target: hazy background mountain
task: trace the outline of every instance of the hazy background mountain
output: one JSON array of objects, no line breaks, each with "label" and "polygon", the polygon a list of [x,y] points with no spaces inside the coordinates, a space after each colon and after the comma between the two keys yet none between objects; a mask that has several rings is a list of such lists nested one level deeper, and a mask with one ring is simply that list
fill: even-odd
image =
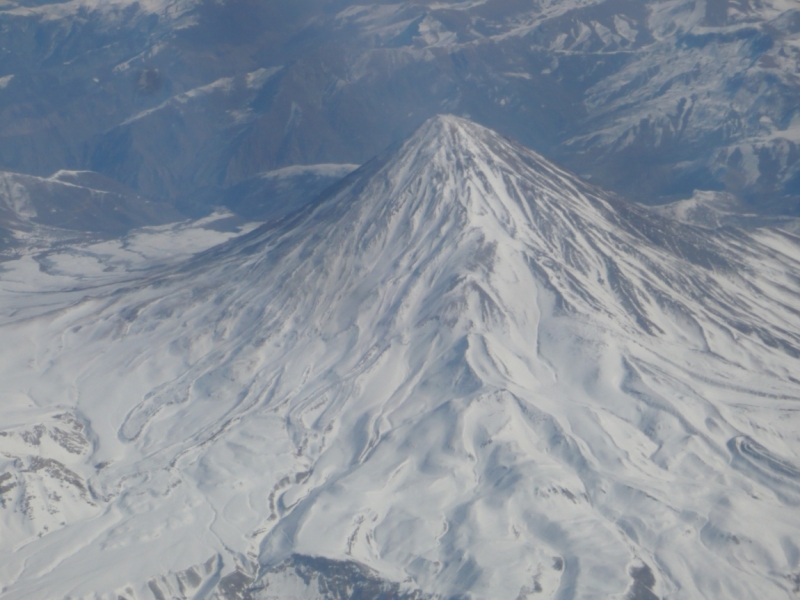
[{"label": "hazy background mountain", "polygon": [[201,213],[218,199],[207,190],[222,190],[281,167],[327,163],[361,164],[435,114],[449,111],[509,134],[598,183],[640,201],[652,203],[693,196],[694,190],[728,191],[761,212],[797,213],[800,196],[800,135],[798,57],[800,53],[800,9],[790,0],[537,0],[533,1],[383,2],[361,5],[342,0],[270,1],[163,0],[98,2],[75,0],[59,3],[5,2],[0,15],[0,168],[45,177],[61,169],[98,171],[153,200],[167,200],[189,213]]}]

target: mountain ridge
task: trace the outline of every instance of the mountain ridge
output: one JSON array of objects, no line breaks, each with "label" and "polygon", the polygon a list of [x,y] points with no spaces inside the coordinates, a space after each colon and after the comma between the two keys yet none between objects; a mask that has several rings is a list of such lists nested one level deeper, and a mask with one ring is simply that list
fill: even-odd
[{"label": "mountain ridge", "polygon": [[500,0],[478,3],[423,1],[360,5],[347,1],[312,0],[292,6],[247,2],[126,2],[22,3],[38,5],[27,9],[10,2],[1,9],[3,47],[18,49],[0,56],[0,162],[3,168],[43,176],[62,168],[100,170],[153,199],[169,200],[199,212],[210,208],[198,194],[208,187],[230,187],[264,172],[291,165],[330,162],[362,163],[390,143],[411,134],[425,119],[441,111],[456,113],[507,133],[605,187],[641,202],[658,203],[692,196],[695,191],[728,191],[761,213],[796,214],[798,209],[797,42],[797,13],[791,1],[767,0],[756,3],[713,1],[540,0],[512,5]]}]

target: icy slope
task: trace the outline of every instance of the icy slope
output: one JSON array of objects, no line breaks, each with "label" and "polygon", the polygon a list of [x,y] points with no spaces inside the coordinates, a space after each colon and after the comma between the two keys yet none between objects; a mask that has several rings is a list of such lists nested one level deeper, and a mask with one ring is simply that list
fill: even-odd
[{"label": "icy slope", "polygon": [[[791,598],[800,580],[800,436],[798,432],[800,251],[797,238],[783,231],[698,230],[613,199],[490,130],[451,116],[431,120],[400,148],[356,170],[316,205],[187,263],[110,293],[97,293],[34,320],[10,312],[3,315],[0,372],[3,428],[1,579],[4,597],[241,597],[249,586],[252,598],[333,597],[331,580],[351,589],[379,589],[374,573],[385,579],[385,590],[480,598]],[[56,430],[73,431],[80,451],[64,449]]]}]

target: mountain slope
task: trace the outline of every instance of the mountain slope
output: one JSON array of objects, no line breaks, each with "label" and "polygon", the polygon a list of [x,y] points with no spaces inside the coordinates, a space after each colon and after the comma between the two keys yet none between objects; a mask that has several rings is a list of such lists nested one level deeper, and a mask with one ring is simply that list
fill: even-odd
[{"label": "mountain slope", "polygon": [[[109,293],[87,290],[85,298],[34,320],[3,311],[2,383],[4,433],[2,578],[7,598],[113,595],[124,597],[336,597],[334,589],[383,589],[388,597],[561,598],[714,598],[791,597],[800,576],[796,539],[800,493],[797,360],[800,355],[800,250],[796,236],[780,231],[701,230],[667,219],[603,193],[496,133],[455,117],[439,117],[426,123],[407,143],[346,177],[314,205],[175,268]],[[57,441],[67,421],[74,432],[74,453]]]},{"label": "mountain slope", "polygon": [[16,173],[0,172],[0,261],[18,258],[22,255],[48,252],[65,244],[121,236],[134,229],[148,225],[159,225],[184,219],[170,204],[149,201],[115,181],[93,172],[60,171],[49,178],[42,178]]},{"label": "mountain slope", "polygon": [[51,228],[107,235],[120,235],[140,226],[174,222],[182,217],[171,205],[146,200],[121,184],[96,173],[60,171],[49,178],[41,178],[15,173],[0,172],[0,225],[11,229],[30,230],[37,225]]}]

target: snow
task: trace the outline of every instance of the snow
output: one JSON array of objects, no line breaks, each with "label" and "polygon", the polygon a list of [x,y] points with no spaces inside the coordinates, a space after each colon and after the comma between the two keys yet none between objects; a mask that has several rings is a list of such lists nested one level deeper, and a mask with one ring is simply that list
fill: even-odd
[{"label": "snow", "polygon": [[[799,239],[778,229],[702,231],[606,195],[504,137],[456,117],[439,117],[425,124],[401,149],[361,168],[327,200],[187,260],[91,290],[50,292],[46,314],[0,314],[0,422],[18,429],[52,421],[56,412],[74,415],[92,449],[70,462],[97,506],[84,507],[79,496],[63,497],[58,530],[38,535],[49,522],[25,515],[14,501],[1,513],[16,537],[0,542],[0,573],[4,598],[153,596],[148,583],[175,594],[191,568],[210,598],[214,582],[234,573],[271,584],[260,597],[315,595],[280,567],[297,554],[360,562],[387,579],[427,593],[478,598],[622,598],[637,584],[669,598],[789,597],[799,567],[792,540],[800,531],[800,449],[797,366],[800,332],[794,306],[800,293]],[[11,461],[4,468],[16,481],[33,476]],[[67,460],[53,444],[40,447],[42,457]],[[19,444],[9,451],[24,457],[34,452]],[[60,484],[43,478],[44,490]]]},{"label": "snow", "polygon": [[121,18],[129,7],[136,7],[138,13],[146,15],[156,15],[168,20],[175,20],[188,13],[198,4],[200,0],[71,0],[66,2],[57,2],[29,7],[15,7],[0,11],[6,14],[17,16],[37,16],[46,21],[54,21],[62,19],[79,17],[81,13],[90,12],[100,13],[111,21]]},{"label": "snow", "polygon": [[[159,105],[136,114],[123,121],[120,126],[128,125],[167,108],[179,108],[182,106],[214,94],[228,95],[235,91],[238,77],[226,77],[176,95],[170,98]],[[257,90],[262,88],[274,75],[280,71],[280,66],[268,69],[260,69],[243,75],[244,84],[248,90]]]},{"label": "snow", "polygon": [[259,177],[263,179],[276,179],[278,180],[292,178],[305,175],[334,178],[340,179],[356,170],[360,166],[353,164],[318,164],[316,165],[294,165],[271,171],[260,174]]},{"label": "snow", "polygon": [[21,181],[17,174],[6,172],[0,172],[0,211],[10,213],[17,218],[26,219],[31,219],[36,217],[36,211],[35,207],[31,201],[27,187]]},{"label": "snow", "polygon": [[280,71],[281,67],[273,67],[268,69],[262,68],[245,75],[245,79],[248,89],[253,89],[257,90],[262,88],[276,73]]},{"label": "snow", "polygon": [[228,211],[218,211],[204,218],[167,225],[139,228],[122,238],[109,240],[83,239],[75,233],[65,238],[64,233],[50,228],[41,228],[28,237],[26,245],[16,258],[0,262],[0,310],[5,318],[31,311],[58,305],[68,296],[81,298],[87,290],[119,285],[154,269],[180,263],[194,255],[255,229],[259,224],[251,222],[231,231],[215,231],[215,225],[233,217]]}]

